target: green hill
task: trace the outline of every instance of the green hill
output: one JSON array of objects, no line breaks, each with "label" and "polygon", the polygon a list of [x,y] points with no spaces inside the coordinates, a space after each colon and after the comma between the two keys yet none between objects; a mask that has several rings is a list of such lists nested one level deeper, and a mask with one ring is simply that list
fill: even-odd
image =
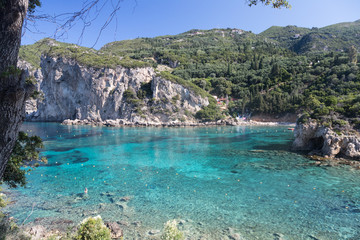
[{"label": "green hill", "polygon": [[[48,54],[52,56],[64,56],[72,58],[85,65],[100,68],[121,65],[127,67],[134,67],[167,65],[167,69],[178,79],[194,84],[211,94],[221,97],[229,96],[232,100],[224,114],[235,115],[248,112],[275,114],[290,113],[300,113],[335,124],[338,118],[346,118],[354,124],[360,124],[360,96],[360,73],[356,48],[360,49],[359,35],[360,21],[350,23],[341,23],[318,29],[299,28],[294,26],[282,27],[272,27],[258,35],[238,29],[193,30],[173,36],[163,36],[152,38],[143,38],[109,43],[98,51],[70,44],[60,43],[50,39],[46,39],[32,45],[22,46],[20,56],[35,66],[39,65],[41,54]],[[348,51],[352,45],[356,46],[351,55]],[[166,76],[171,78],[170,72]]]},{"label": "green hill", "polygon": [[289,26],[283,27],[273,26],[258,35],[265,38],[273,40],[278,43],[281,45],[279,46],[290,49],[293,47],[294,43],[295,44],[305,35],[311,32],[311,30],[306,28],[303,28],[295,26]]},{"label": "green hill", "polygon": [[115,67],[119,65],[130,68],[150,66],[149,64],[144,62],[133,59],[127,58],[120,58],[117,56],[107,54],[107,55],[93,49],[79,46],[75,44],[70,44],[57,41],[53,39],[46,38],[35,43],[31,45],[25,45],[21,46],[19,53],[19,58],[25,60],[31,64],[35,68],[40,68],[41,55],[45,54],[50,56],[59,57],[65,57],[73,59],[86,66],[101,68],[102,67]]},{"label": "green hill", "polygon": [[353,45],[360,49],[360,19],[359,21],[340,23],[320,28],[312,28],[312,29],[296,27],[297,26],[276,27],[274,26],[259,34],[259,36],[273,40],[281,46],[292,50],[299,54],[313,53],[337,51],[346,51],[349,47]]}]

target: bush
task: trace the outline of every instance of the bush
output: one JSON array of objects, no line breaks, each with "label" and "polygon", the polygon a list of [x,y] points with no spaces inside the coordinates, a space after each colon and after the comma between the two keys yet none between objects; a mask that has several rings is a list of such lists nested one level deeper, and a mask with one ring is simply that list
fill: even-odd
[{"label": "bush", "polygon": [[309,113],[306,112],[302,114],[300,118],[298,118],[297,123],[299,124],[303,124],[308,122],[310,117]]},{"label": "bush", "polygon": [[222,119],[223,116],[222,115],[219,108],[214,104],[210,103],[212,104],[210,104],[197,112],[195,115],[196,118],[203,121],[216,121]]},{"label": "bush", "polygon": [[176,104],[179,99],[180,101],[180,96],[178,93],[176,96],[172,97],[172,103],[175,104]]},{"label": "bush", "polygon": [[76,238],[78,240],[110,240],[111,238],[110,231],[104,224],[100,216],[95,216],[97,217],[90,217],[83,220],[78,230]]},{"label": "bush", "polygon": [[6,198],[5,200],[6,195],[1,192],[2,190],[0,186],[0,208],[2,208],[6,206],[7,204]]},{"label": "bush", "polygon": [[193,83],[189,81],[187,81],[177,76],[171,74],[171,73],[164,71],[159,73],[158,72],[157,76],[170,81],[177,84],[181,85],[186,88],[192,91],[196,94],[204,98],[208,97],[209,102],[213,100],[214,101],[215,99],[208,93]]},{"label": "bush", "polygon": [[164,227],[164,231],[162,235],[161,236],[161,240],[181,240],[185,239],[184,236],[184,235],[179,229],[178,231],[176,220],[172,220],[167,222]]},{"label": "bush", "polygon": [[334,121],[333,120],[333,125],[338,125],[339,127],[343,127],[348,125],[348,122],[345,120],[339,119]]},{"label": "bush", "polygon": [[136,99],[136,96],[133,90],[129,89],[128,89],[124,91],[123,96],[127,99]]}]

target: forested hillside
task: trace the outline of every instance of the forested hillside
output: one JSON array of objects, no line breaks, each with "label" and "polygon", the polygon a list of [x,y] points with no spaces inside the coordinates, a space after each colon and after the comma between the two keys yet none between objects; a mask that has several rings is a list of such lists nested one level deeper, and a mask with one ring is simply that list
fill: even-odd
[{"label": "forested hillside", "polygon": [[[166,70],[175,76],[192,83],[218,97],[227,97],[230,101],[224,113],[234,116],[245,113],[266,113],[270,114],[291,113],[306,113],[300,121],[305,121],[308,116],[318,119],[322,119],[326,124],[341,125],[347,124],[342,120],[346,118],[352,123],[356,124],[360,123],[357,118],[360,114],[360,76],[357,52],[360,47],[360,22],[342,23],[318,29],[299,28],[295,26],[281,27],[273,27],[258,35],[238,29],[193,30],[177,35],[152,38],[143,38],[109,43],[98,51],[67,44],[59,44],[51,39],[43,40],[41,46],[31,45],[22,47],[20,57],[38,66],[40,54],[57,55],[65,55],[73,58],[85,64],[99,68],[104,66],[123,65],[127,67],[152,66],[160,71]],[[211,104],[196,116],[208,120],[215,120],[220,118],[215,104]]]}]

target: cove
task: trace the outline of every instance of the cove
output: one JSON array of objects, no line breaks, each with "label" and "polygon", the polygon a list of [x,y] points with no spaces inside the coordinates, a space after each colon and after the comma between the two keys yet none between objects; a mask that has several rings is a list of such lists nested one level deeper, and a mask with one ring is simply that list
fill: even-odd
[{"label": "cove", "polygon": [[[265,127],[258,126],[175,128],[116,128],[81,126],[65,126],[54,123],[25,123],[22,129],[30,134],[36,134],[43,137],[45,148],[41,155],[48,156],[49,163],[39,167],[27,176],[28,184],[25,189],[10,190],[13,203],[4,210],[13,216],[19,224],[41,224],[49,228],[57,227],[66,229],[67,225],[76,225],[87,216],[101,215],[104,221],[120,221],[124,230],[125,239],[150,239],[158,237],[155,230],[162,230],[164,222],[174,219],[180,220],[179,228],[191,239],[221,239],[229,235],[230,230],[237,233],[246,239],[274,239],[278,236],[288,239],[360,239],[360,171],[347,166],[333,167],[314,167],[311,161],[299,154],[290,151],[293,134],[287,126]],[[87,197],[82,196],[86,186],[89,192]]]}]

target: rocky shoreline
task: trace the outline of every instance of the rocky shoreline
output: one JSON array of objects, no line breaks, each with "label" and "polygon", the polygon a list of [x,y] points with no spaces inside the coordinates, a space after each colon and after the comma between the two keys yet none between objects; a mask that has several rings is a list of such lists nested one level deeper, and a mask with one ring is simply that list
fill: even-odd
[{"label": "rocky shoreline", "polygon": [[303,124],[297,124],[295,128],[294,133],[295,139],[293,143],[293,149],[298,150],[309,151],[309,155],[316,155],[331,159],[332,158],[345,158],[353,160],[360,160],[360,135],[356,130],[352,129],[345,131],[337,132],[333,129],[322,125],[315,121],[310,121],[309,123]]},{"label": "rocky shoreline", "polygon": [[291,148],[296,151],[306,151],[308,158],[314,161],[312,164],[320,167],[331,167],[345,165],[351,166],[356,169],[360,169],[360,134],[354,129],[349,129],[345,131],[337,131],[329,127],[324,126],[315,121],[308,121],[310,122],[297,124],[294,130],[294,135],[295,139]]},{"label": "rocky shoreline", "polygon": [[[273,239],[275,240],[284,239],[285,235],[281,233],[277,232],[266,231],[261,229],[256,229],[257,231],[246,229],[237,229],[230,227],[214,230],[214,232],[207,232],[200,228],[205,224],[200,222],[195,222],[190,219],[182,220],[184,219],[175,219],[178,229],[185,234],[186,239],[199,239],[203,240],[208,239],[215,239],[234,240],[251,239],[258,234],[267,239]],[[52,221],[50,226],[39,221],[33,223],[25,226],[20,226],[17,231],[8,236],[12,239],[25,239],[30,238],[34,240],[49,239],[60,239],[64,238],[69,239],[69,234],[75,235],[77,226],[73,221],[65,219],[57,219]],[[105,221],[105,226],[110,229],[112,239],[151,239],[156,240],[160,239],[164,229],[153,229],[142,226],[142,221],[136,221],[131,223],[119,220],[121,221]],[[312,235],[308,235],[313,239],[319,239]]]},{"label": "rocky shoreline", "polygon": [[174,121],[168,122],[162,122],[140,121],[136,121],[134,122],[121,119],[99,121],[87,120],[89,119],[81,120],[77,119],[73,120],[67,119],[60,124],[65,125],[85,125],[96,126],[119,127],[126,127],[124,126],[133,127],[193,127],[216,126],[277,126],[281,125],[286,126],[295,126],[295,123],[287,122],[265,122],[251,121],[253,120],[247,121],[238,121],[234,119],[229,119],[221,120],[214,122],[195,122],[197,121],[189,122]]}]

